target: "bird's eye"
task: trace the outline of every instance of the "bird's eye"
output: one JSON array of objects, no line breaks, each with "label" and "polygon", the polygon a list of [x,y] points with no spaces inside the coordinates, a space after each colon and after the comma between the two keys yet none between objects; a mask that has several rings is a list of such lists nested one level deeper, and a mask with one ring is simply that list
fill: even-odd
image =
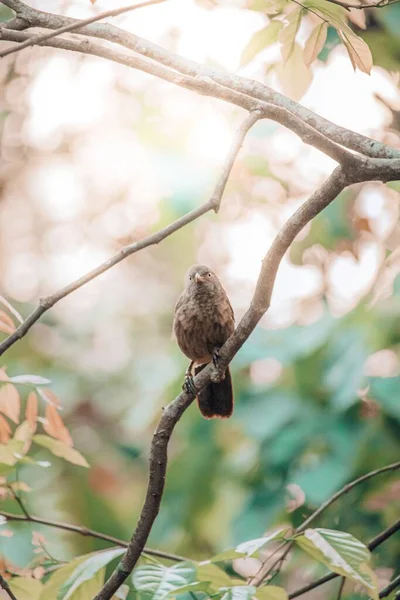
[{"label": "bird's eye", "polygon": [[210,272],[207,274],[209,278],[210,277],[212,276]]},{"label": "bird's eye", "polygon": [[190,276],[189,274],[189,280],[193,279],[192,278],[191,274]]}]

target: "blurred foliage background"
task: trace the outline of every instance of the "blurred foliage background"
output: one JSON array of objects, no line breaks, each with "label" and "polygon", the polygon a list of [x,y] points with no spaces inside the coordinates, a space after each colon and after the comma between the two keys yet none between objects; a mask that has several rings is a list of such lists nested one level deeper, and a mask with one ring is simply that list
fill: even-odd
[{"label": "blurred foliage background", "polygon": [[[400,322],[399,185],[370,183],[348,189],[304,230],[281,265],[269,313],[232,363],[237,407],[229,422],[205,422],[193,404],[180,421],[172,438],[166,490],[149,545],[199,559],[266,532],[283,523],[296,524],[349,480],[398,459],[400,447]],[[58,304],[3,357],[10,375],[29,372],[48,377],[64,406],[63,416],[77,447],[92,465],[89,471],[54,458],[50,470],[27,466],[19,474],[33,489],[25,498],[30,512],[83,525],[128,540],[137,520],[146,488],[149,443],[162,407],[179,393],[186,363],[171,335],[173,307],[182,287],[185,270],[195,262],[204,262],[217,271],[230,296],[238,321],[249,304],[261,261],[279,227],[328,175],[335,164],[279,125],[264,120],[251,130],[233,171],[218,216],[207,215],[158,245],[133,256]],[[202,203],[211,193],[229,143],[243,115],[239,110],[99,59],[35,47],[1,61],[0,292],[26,317],[39,298],[58,289],[116,252],[124,243],[142,238]],[[399,147],[400,4],[366,12],[367,30],[352,25],[371,47],[375,65],[370,76],[353,71],[346,53],[330,29],[323,52],[310,71],[311,80],[301,102],[333,121]],[[254,33],[268,18],[250,3],[176,0],[117,19],[117,24],[194,59],[244,73],[280,88],[274,65],[279,62],[279,44],[273,44],[239,70],[240,54]],[[366,542],[398,517],[400,487],[395,475],[381,475],[344,497],[321,517],[318,525],[345,530]],[[49,552],[61,560],[105,546],[99,541],[26,524],[10,524],[14,537],[0,537],[0,552],[6,563],[22,567],[32,558],[32,530],[43,532]],[[387,581],[400,561],[400,539],[393,537],[376,552],[373,563],[382,582]],[[289,591],[323,572],[322,567],[300,558],[283,575]],[[93,12],[89,1],[36,1],[36,7],[85,18]],[[113,7],[112,1],[97,1],[96,11]],[[312,598],[326,597],[328,587],[315,590]],[[306,17],[301,25],[307,35],[313,22]],[[7,498],[3,510],[16,510],[15,502]],[[2,7],[1,18],[10,18]]]}]

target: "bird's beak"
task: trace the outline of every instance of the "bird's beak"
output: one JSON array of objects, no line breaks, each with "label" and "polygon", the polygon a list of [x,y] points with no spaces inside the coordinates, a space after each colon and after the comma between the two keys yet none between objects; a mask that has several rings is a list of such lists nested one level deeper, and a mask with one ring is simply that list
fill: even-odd
[{"label": "bird's beak", "polygon": [[198,273],[196,273],[194,278],[196,283],[202,283],[204,282],[204,278]]}]

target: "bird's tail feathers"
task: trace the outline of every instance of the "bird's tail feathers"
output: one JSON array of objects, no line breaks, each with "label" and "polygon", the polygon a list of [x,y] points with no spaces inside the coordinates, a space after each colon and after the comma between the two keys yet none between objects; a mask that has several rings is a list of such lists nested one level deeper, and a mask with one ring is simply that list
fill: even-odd
[{"label": "bird's tail feathers", "polygon": [[[212,382],[198,394],[197,398],[200,411],[205,419],[220,418],[224,419],[228,418],[232,415],[234,403],[232,383],[230,371],[228,366],[224,379],[220,382],[216,383]],[[195,367],[195,376],[206,367],[206,364]]]}]

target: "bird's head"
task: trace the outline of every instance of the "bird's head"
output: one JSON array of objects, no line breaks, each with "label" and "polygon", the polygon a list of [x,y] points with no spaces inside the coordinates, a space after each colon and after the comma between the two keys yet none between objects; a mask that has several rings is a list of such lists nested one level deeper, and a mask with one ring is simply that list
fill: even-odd
[{"label": "bird's head", "polygon": [[220,289],[221,285],[215,272],[205,265],[193,265],[189,270],[186,277],[186,286],[188,290],[196,292],[199,291],[215,291]]}]

